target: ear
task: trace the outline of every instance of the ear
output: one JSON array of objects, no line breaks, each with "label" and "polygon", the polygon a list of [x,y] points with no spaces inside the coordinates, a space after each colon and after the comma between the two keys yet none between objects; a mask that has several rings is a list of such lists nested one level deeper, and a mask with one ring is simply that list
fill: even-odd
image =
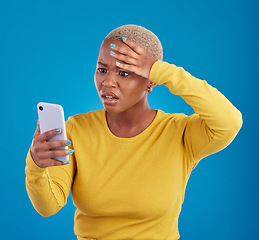
[{"label": "ear", "polygon": [[149,87],[154,88],[157,84],[149,80]]}]

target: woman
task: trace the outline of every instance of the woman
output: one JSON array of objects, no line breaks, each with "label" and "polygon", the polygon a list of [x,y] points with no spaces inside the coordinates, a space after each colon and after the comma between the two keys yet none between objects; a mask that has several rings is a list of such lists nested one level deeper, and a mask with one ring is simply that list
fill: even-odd
[{"label": "woman", "polygon": [[[36,210],[43,216],[53,215],[63,207],[71,189],[74,204],[77,208],[75,215],[75,233],[80,240],[85,239],[179,239],[178,220],[187,182],[191,172],[201,159],[226,147],[235,137],[242,125],[241,113],[217,90],[207,83],[192,76],[182,68],[162,61],[162,47],[157,37],[147,29],[134,25],[125,25],[114,30],[105,38],[100,49],[95,77],[95,84],[104,109],[70,117],[66,123],[67,133],[69,141],[45,142],[51,137],[60,133],[55,129],[41,135],[38,125],[27,159],[26,174],[27,192]],[[171,114],[149,108],[147,96],[157,84],[165,84],[172,93],[180,96],[193,107],[195,114],[188,116],[181,114]],[[70,154],[70,163],[66,164],[52,159],[53,157]],[[70,145],[70,150],[50,151],[53,147]]]}]

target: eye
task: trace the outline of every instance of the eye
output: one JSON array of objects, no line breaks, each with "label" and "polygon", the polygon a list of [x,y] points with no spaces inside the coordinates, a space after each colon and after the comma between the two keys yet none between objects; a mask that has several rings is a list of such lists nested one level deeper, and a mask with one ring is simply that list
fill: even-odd
[{"label": "eye", "polygon": [[123,77],[126,77],[130,74],[127,72],[123,71],[119,71],[119,75]]},{"label": "eye", "polygon": [[97,69],[99,73],[103,74],[107,73],[107,69],[103,68],[99,68]]}]

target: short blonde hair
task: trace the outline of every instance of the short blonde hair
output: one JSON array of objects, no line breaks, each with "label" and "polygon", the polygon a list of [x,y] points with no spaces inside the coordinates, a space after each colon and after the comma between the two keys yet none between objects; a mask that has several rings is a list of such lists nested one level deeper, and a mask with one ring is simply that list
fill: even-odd
[{"label": "short blonde hair", "polygon": [[105,40],[114,39],[118,39],[124,37],[128,38],[133,41],[135,42],[143,48],[147,53],[153,57],[158,60],[162,60],[163,58],[163,49],[160,41],[156,35],[154,33],[147,29],[141,26],[130,24],[128,25],[124,25],[117,28],[112,31],[105,37],[104,42]]}]

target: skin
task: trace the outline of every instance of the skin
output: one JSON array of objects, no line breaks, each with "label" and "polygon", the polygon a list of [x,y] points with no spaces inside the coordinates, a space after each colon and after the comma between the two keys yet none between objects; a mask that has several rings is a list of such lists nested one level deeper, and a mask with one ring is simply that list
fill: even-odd
[{"label": "skin", "polygon": [[[124,138],[134,137],[140,133],[150,125],[156,115],[156,111],[150,108],[148,103],[147,96],[149,87],[153,88],[157,85],[150,81],[149,78],[150,71],[152,66],[157,60],[149,55],[138,45],[129,39],[125,40],[121,39],[113,40],[109,39],[103,43],[100,49],[95,76],[95,84],[101,100],[107,113],[107,123],[112,133],[116,136]],[[114,105],[105,104],[100,93],[103,91],[112,92],[116,94],[120,99]],[[115,54],[110,54],[112,50]],[[112,44],[116,47],[110,45]]]},{"label": "skin", "polygon": [[66,144],[67,140],[57,141],[51,141],[47,142],[48,139],[52,137],[61,133],[56,131],[58,129],[54,129],[41,134],[40,131],[39,121],[38,120],[37,128],[34,135],[31,147],[31,155],[34,161],[39,167],[44,168],[52,166],[57,166],[64,165],[68,164],[51,158],[54,158],[60,156],[68,155],[70,154],[68,149],[66,150],[56,150],[51,151],[50,149],[57,147],[66,146],[70,144]]},{"label": "skin", "polygon": [[[153,88],[157,85],[149,80],[150,71],[153,65],[157,60],[149,55],[138,45],[129,39],[119,39],[115,40],[105,40],[100,49],[95,76],[95,82],[98,93],[106,111],[106,116],[108,125],[112,133],[116,136],[124,138],[134,137],[146,129],[152,122],[156,115],[156,110],[150,108],[147,97],[149,87]],[[68,146],[67,141],[46,141],[50,138],[58,134],[57,129],[51,130],[42,134],[40,132],[40,127],[38,122],[31,146],[31,155],[34,161],[39,167],[44,168],[54,166],[66,165],[67,163],[52,159],[58,156],[62,156],[72,154],[67,150],[50,150],[56,147],[64,146]],[[105,102],[101,94],[103,91],[113,93],[120,99],[113,104]],[[112,50],[115,54],[110,54]]]}]

